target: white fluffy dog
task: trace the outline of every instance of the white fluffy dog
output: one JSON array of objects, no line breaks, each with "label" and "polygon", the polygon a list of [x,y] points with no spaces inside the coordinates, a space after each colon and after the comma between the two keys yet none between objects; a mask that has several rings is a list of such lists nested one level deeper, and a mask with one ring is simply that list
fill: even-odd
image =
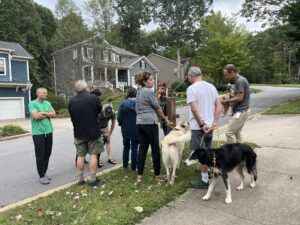
[{"label": "white fluffy dog", "polygon": [[[182,121],[178,123],[178,125],[166,136],[165,136],[161,143],[162,145],[162,157],[164,165],[166,170],[167,176],[167,180],[171,185],[174,183],[176,175],[176,169],[179,169],[185,142],[190,141],[191,137],[191,132],[189,124],[187,121]],[[170,170],[172,174],[172,176],[170,176],[170,175]]]}]

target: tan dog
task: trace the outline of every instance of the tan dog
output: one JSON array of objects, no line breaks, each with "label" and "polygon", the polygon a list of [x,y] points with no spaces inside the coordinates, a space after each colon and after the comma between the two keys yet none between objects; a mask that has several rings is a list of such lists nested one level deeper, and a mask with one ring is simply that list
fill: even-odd
[{"label": "tan dog", "polygon": [[[162,157],[164,165],[166,170],[167,178],[168,183],[173,184],[175,180],[176,174],[176,169],[179,169],[180,164],[185,143],[186,142],[190,141],[191,137],[191,132],[189,124],[187,121],[182,121],[178,123],[178,125],[166,136],[165,136],[161,143],[162,145]],[[171,177],[170,172],[171,170],[172,175]]]},{"label": "tan dog", "polygon": [[[230,103],[226,102],[227,103],[222,103],[222,107],[223,117],[227,115],[228,116],[232,116],[233,114],[232,107],[233,109],[234,103]],[[230,94],[225,94],[227,95],[220,96],[220,100],[228,100],[232,98],[233,96]]]}]

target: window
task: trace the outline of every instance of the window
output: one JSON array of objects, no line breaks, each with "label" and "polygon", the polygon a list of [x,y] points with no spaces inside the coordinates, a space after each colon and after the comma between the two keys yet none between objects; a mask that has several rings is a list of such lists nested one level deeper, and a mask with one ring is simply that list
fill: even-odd
[{"label": "window", "polygon": [[141,69],[145,69],[146,67],[144,59],[143,61],[140,61],[140,67]]},{"label": "window", "polygon": [[116,54],[115,58],[115,62],[120,63],[120,56]]},{"label": "window", "polygon": [[93,49],[88,47],[84,47],[83,56],[84,59],[89,59],[93,58]]},{"label": "window", "polygon": [[108,62],[108,52],[106,50],[104,53],[104,61],[107,62]]},{"label": "window", "polygon": [[0,76],[3,75],[1,76],[6,75],[6,65],[5,58],[0,58]]},{"label": "window", "polygon": [[77,49],[74,49],[73,52],[73,59],[76,59],[77,57]]},{"label": "window", "polygon": [[111,61],[114,62],[115,62],[115,57],[116,59],[115,54],[113,51],[111,54]]},{"label": "window", "polygon": [[177,68],[174,68],[173,71],[174,76],[177,76]]},{"label": "window", "polygon": [[82,68],[83,78],[86,82],[90,82],[92,81],[91,72],[92,72],[91,70],[91,66],[83,66]]}]

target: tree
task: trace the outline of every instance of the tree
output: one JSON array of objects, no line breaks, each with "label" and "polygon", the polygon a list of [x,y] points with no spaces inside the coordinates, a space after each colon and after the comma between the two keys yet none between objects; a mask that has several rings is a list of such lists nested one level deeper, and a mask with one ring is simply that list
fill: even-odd
[{"label": "tree", "polygon": [[30,74],[31,82],[35,85],[42,85],[48,88],[52,88],[51,67],[51,53],[52,51],[51,40],[56,29],[56,25],[54,17],[50,10],[35,3],[31,0],[17,0],[13,1],[7,0],[0,0],[0,21],[1,25],[0,34],[0,40],[15,42],[19,43],[35,58],[30,61]]},{"label": "tree", "polygon": [[79,8],[76,5],[73,1],[74,0],[58,0],[55,6],[55,13],[57,17],[61,19],[70,14],[71,13],[75,13],[79,14],[80,12]]},{"label": "tree", "polygon": [[70,13],[61,19],[57,21],[58,25],[57,31],[53,39],[53,45],[55,50],[58,50],[63,48],[80,42],[92,36],[92,34],[84,23],[83,18],[79,15],[73,12],[70,12]]},{"label": "tree", "polygon": [[123,42],[126,49],[130,50],[137,53],[139,52],[139,45],[141,42],[141,35],[140,30],[142,26],[147,24],[151,21],[150,14],[149,5],[149,1],[139,0],[116,0],[115,9],[119,17],[118,19],[118,23],[120,27],[124,42]]},{"label": "tree", "polygon": [[85,4],[85,8],[91,16],[93,24],[93,28],[95,29],[97,34],[101,34],[104,37],[110,30],[113,23],[113,21],[112,20],[115,12],[114,7],[114,1],[112,0],[88,0]]},{"label": "tree", "polygon": [[[166,31],[169,37],[169,45],[177,49],[177,57],[178,65],[177,72],[180,71],[180,49],[186,41],[191,40],[199,24],[200,18],[207,12],[208,6],[210,6],[213,1],[211,0],[184,0],[186,1],[178,0],[152,0],[154,16],[154,21],[159,23],[162,29],[162,30]],[[180,78],[179,72],[178,73],[178,77]]]},{"label": "tree", "polygon": [[197,55],[194,61],[194,64],[200,66],[205,74],[212,77],[217,85],[218,84],[222,83],[224,80],[222,72],[225,65],[229,63],[233,63],[234,64],[241,69],[247,65],[250,54],[249,50],[246,44],[247,39],[249,36],[249,34],[239,27],[237,27],[234,21],[226,18],[227,17],[222,17],[221,13],[213,13],[213,14],[204,18],[201,22],[201,27],[203,32],[201,38],[203,42],[202,47],[198,50]]}]

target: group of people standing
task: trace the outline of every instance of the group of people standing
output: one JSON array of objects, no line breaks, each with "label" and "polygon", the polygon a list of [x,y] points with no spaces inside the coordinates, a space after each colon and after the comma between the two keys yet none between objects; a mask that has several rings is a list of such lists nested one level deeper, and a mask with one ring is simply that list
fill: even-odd
[{"label": "group of people standing", "polygon": [[[99,100],[100,93],[92,93],[85,81],[81,80],[77,81],[75,85],[76,95],[69,100],[68,107],[74,130],[74,142],[77,154],[76,164],[77,168],[77,184],[81,185],[85,183],[83,175],[86,154],[91,154],[89,165],[90,173],[89,186],[98,186],[100,181],[96,176],[97,167],[104,166],[99,157],[106,147],[108,158],[108,163],[117,163],[111,157],[111,147],[110,142],[116,119],[121,127],[123,142],[123,168],[128,171],[129,153],[131,149],[131,170],[137,173],[137,183],[142,182],[143,178],[145,163],[149,146],[151,146],[151,151],[155,181],[161,181],[160,170],[159,122],[161,123],[165,136],[167,133],[166,98],[171,95],[164,83],[160,83],[157,95],[153,93],[154,77],[147,71],[136,74],[135,80],[139,90],[132,87],[128,89],[125,99],[121,103],[116,117],[110,104],[102,106]],[[203,80],[202,74],[199,67],[191,67],[188,72],[188,80],[191,84],[187,90],[187,102],[190,107],[190,125],[192,132],[190,147],[193,151],[203,142],[206,147],[211,147],[214,129],[216,129],[221,112],[221,103],[216,88],[211,84]],[[48,91],[44,88],[38,88],[37,93],[37,99],[28,104],[31,115],[33,142],[34,140],[37,167],[41,184],[49,184],[51,179],[46,174],[52,147],[52,134],[53,130],[50,118],[54,118],[56,114],[50,102],[46,101]],[[233,109],[234,113],[227,130],[226,135],[229,142],[242,142],[241,131],[249,112],[250,93],[248,81],[238,73],[236,68],[233,64],[229,64],[223,69],[224,76],[235,83],[235,96],[229,100],[224,100],[235,104]],[[193,188],[208,188],[208,169],[206,165],[201,165],[201,180],[190,183]],[[108,125],[110,119],[111,123],[110,129]]]}]

